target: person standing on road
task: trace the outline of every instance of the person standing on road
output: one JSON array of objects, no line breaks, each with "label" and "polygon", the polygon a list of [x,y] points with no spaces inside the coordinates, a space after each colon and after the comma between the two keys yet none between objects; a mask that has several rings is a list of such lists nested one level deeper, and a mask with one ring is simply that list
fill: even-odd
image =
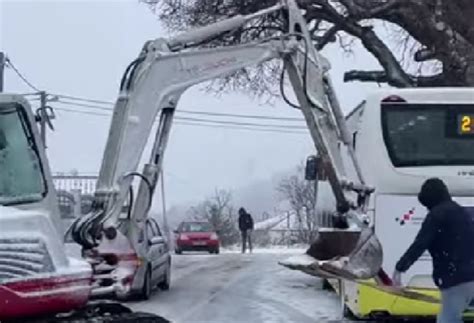
[{"label": "person standing on road", "polygon": [[463,313],[474,298],[474,249],[471,244],[474,236],[474,220],[472,215],[463,207],[452,200],[448,189],[443,181],[437,178],[432,178],[425,181],[418,195],[419,202],[429,210],[414,241],[397,263],[392,279],[395,285],[401,286],[401,274],[409,269],[412,265],[427,249],[432,257],[433,269],[433,280],[440,290],[441,294],[441,310],[437,318],[437,323],[455,323],[462,322]]},{"label": "person standing on road", "polygon": [[239,209],[239,230],[241,231],[242,243],[242,253],[245,253],[246,249],[247,243],[248,242],[250,252],[252,252],[252,242],[251,233],[254,227],[254,223],[252,217],[243,207]]}]

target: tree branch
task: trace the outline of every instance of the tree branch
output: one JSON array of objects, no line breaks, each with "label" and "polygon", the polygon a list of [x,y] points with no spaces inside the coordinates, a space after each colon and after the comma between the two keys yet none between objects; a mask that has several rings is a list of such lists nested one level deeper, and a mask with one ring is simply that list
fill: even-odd
[{"label": "tree branch", "polygon": [[382,4],[378,4],[374,5],[374,1],[360,0],[339,0],[346,8],[348,12],[351,17],[358,20],[361,19],[372,18],[384,14],[389,11],[400,5],[400,0],[388,0]]},{"label": "tree branch", "polygon": [[[412,86],[411,80],[402,67],[392,52],[388,47],[376,34],[371,27],[366,27],[362,26],[350,16],[343,16],[326,0],[317,0],[318,7],[308,7],[306,14],[320,19],[324,19],[334,24],[335,27],[346,32],[351,35],[360,39],[365,48],[372,53],[382,66],[390,79],[390,83],[397,87],[408,87]],[[354,0],[340,0],[341,3],[354,4]],[[393,0],[391,6],[394,6],[398,0]]]},{"label": "tree branch", "polygon": [[[436,58],[443,63],[443,69],[446,73],[449,69],[451,75],[457,75],[454,79],[463,77],[466,64],[464,57],[471,51],[472,47],[468,45],[467,41],[448,24],[444,20],[440,21],[436,13],[430,5],[431,1],[421,0],[410,0],[405,4],[394,10],[387,15],[380,17],[399,26],[405,30],[416,40],[420,43],[436,52]],[[444,24],[439,25],[441,21]]]},{"label": "tree branch", "polygon": [[351,70],[344,73],[344,82],[348,82],[357,81],[366,82],[389,83],[389,79],[384,71],[367,71]]},{"label": "tree branch", "polygon": [[[393,84],[392,79],[388,77],[386,71],[366,71],[352,70],[344,73],[344,82],[356,81],[367,82],[388,83],[389,85],[396,86],[396,84]],[[407,75],[410,79],[412,86],[422,87],[426,87],[447,86],[445,77],[443,73],[430,76],[421,76]]]},{"label": "tree branch", "polygon": [[317,41],[316,47],[318,51],[322,49],[329,43],[335,42],[336,40],[336,35],[339,30],[338,26],[334,25],[321,36],[317,37],[313,37],[315,38],[313,39]]}]

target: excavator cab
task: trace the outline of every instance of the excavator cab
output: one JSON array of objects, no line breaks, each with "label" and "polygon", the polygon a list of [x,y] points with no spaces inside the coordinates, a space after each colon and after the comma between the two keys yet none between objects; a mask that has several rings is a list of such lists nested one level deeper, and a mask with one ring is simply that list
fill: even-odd
[{"label": "excavator cab", "polygon": [[26,99],[20,95],[1,93],[0,98],[0,231],[0,314],[0,321],[11,319],[24,322],[28,316],[42,316],[51,313],[69,312],[75,309],[83,307],[88,301],[91,288],[90,283],[92,272],[86,261],[68,257],[60,235],[62,229],[57,202],[47,159],[35,121],[31,107]]}]

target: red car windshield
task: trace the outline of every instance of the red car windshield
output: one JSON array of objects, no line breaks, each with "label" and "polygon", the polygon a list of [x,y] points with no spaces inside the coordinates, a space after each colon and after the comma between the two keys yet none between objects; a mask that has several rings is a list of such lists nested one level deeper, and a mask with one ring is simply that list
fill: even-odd
[{"label": "red car windshield", "polygon": [[181,227],[181,232],[210,232],[214,231],[212,227],[209,223],[194,222],[190,222],[188,223],[183,223]]}]

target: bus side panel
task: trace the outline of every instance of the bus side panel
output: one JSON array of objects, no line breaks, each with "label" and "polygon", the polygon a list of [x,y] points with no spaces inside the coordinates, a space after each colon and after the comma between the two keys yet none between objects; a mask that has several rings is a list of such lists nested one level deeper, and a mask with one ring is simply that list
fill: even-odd
[{"label": "bus side panel", "polygon": [[[426,215],[426,210],[418,201],[416,196],[408,195],[386,195],[378,194],[375,198],[375,232],[382,245],[384,254],[383,265],[383,269],[390,275],[394,270],[396,263],[413,241]],[[414,265],[403,275],[402,280],[405,285],[427,288],[435,288],[431,278],[432,269],[431,258],[426,251]]]},{"label": "bus side panel", "polygon": [[[420,228],[423,221],[427,213],[427,211],[418,201],[416,196],[390,195],[382,195],[376,195],[376,220],[375,231],[382,245],[384,254],[383,269],[390,274],[393,272],[396,263],[413,241]],[[403,283],[411,287],[420,288],[436,288],[431,278],[432,270],[431,258],[427,250],[420,258],[402,277]],[[469,206],[474,204],[474,197],[454,197],[455,200],[462,205]]]}]

